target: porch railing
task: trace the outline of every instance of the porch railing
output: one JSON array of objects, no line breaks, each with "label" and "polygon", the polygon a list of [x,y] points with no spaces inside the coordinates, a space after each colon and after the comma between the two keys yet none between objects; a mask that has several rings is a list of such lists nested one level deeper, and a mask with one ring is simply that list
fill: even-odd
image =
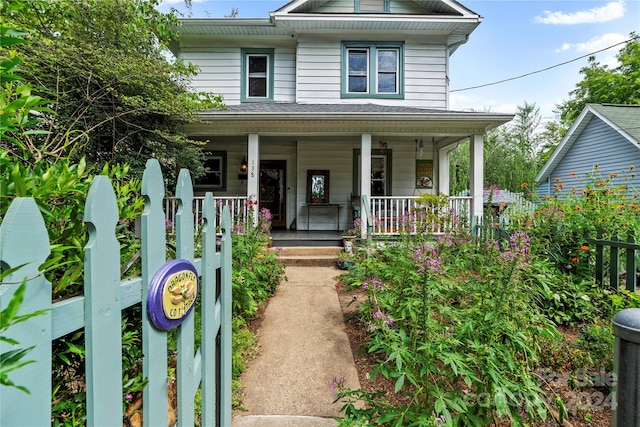
[{"label": "porch railing", "polygon": [[[231,215],[231,223],[235,225],[240,222],[244,222],[247,218],[248,214],[247,196],[235,196],[233,197],[214,197],[214,203],[216,207],[217,223],[219,223],[221,213],[224,207],[228,207]],[[168,197],[164,199],[165,208],[166,224],[168,232],[172,235],[175,231],[175,221],[178,210],[178,199],[174,197]],[[193,202],[193,211],[196,228],[198,232],[202,224],[202,217],[204,197],[194,197]]]},{"label": "porch railing", "polygon": [[373,196],[370,202],[367,217],[369,228],[372,235],[396,235],[402,233],[411,233],[426,232],[436,234],[444,233],[458,223],[469,225],[471,220],[470,211],[472,197],[448,197],[448,206],[443,208],[432,205],[425,205],[419,202],[418,197],[410,196]]}]

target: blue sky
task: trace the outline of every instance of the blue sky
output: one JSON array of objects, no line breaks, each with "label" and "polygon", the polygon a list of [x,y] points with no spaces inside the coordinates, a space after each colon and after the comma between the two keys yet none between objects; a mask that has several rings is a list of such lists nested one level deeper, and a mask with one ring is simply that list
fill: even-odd
[{"label": "blue sky", "polygon": [[[490,0],[460,0],[462,4],[482,16],[484,20],[471,35],[470,40],[452,55],[450,69],[451,110],[474,110],[510,113],[525,102],[536,103],[543,117],[552,117],[556,103],[569,99],[569,93],[582,78],[579,69],[587,65],[587,57],[530,76],[476,89],[462,90],[470,87],[484,85],[530,73],[560,64],[627,40],[632,30],[640,34],[640,0]],[[166,13],[172,7],[192,18],[219,18],[230,14],[233,7],[238,8],[238,18],[267,18],[270,12],[289,2],[264,0],[192,0],[191,16],[186,8],[183,0],[164,0],[159,9]],[[600,63],[615,66],[615,56],[622,44],[595,55]]]}]

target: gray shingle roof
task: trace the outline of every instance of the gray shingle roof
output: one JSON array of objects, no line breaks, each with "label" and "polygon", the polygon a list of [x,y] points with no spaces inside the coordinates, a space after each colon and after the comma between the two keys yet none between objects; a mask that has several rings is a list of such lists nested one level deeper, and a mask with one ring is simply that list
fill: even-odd
[{"label": "gray shingle roof", "polygon": [[592,108],[604,116],[609,120],[617,125],[622,130],[634,138],[636,141],[640,141],[640,105],[628,105],[606,104],[589,104]]},{"label": "gray shingle roof", "polygon": [[287,113],[293,114],[302,113],[345,113],[400,114],[445,114],[458,113],[462,114],[465,112],[447,110],[414,108],[410,107],[369,104],[311,104],[289,103],[275,103],[259,102],[257,103],[245,103],[237,105],[231,105],[227,106],[227,110],[208,110],[209,112],[232,113],[276,113],[280,114]]}]

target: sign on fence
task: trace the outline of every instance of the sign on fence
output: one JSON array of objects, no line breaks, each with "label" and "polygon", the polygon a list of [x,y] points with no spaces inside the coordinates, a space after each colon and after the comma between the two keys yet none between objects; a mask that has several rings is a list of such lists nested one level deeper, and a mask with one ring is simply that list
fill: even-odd
[{"label": "sign on fence", "polygon": [[[143,374],[148,382],[143,391],[143,422],[145,426],[168,426],[167,357],[167,333],[157,328],[147,315],[146,307],[163,306],[155,299],[158,291],[151,287],[154,276],[166,263],[165,214],[163,210],[164,182],[157,160],[149,160],[144,173],[142,193],[145,197],[145,209],[142,218],[142,277],[121,280],[119,244],[114,234],[118,219],[118,209],[112,185],[105,176],[95,177],[86,200],[85,221],[89,226],[89,239],[85,251],[84,295],[53,303],[51,299],[51,285],[38,268],[49,255],[49,240],[43,219],[34,200],[20,197],[13,201],[0,227],[0,260],[3,270],[23,266],[5,277],[0,285],[0,311],[6,307],[23,280],[28,283],[19,315],[46,309],[46,313],[10,327],[3,335],[19,343],[14,345],[0,341],[0,354],[12,349],[34,347],[26,358],[36,361],[10,373],[11,380],[28,388],[30,395],[14,387],[0,387],[0,426],[47,425],[51,424],[51,399],[52,341],[74,331],[85,329],[85,345],[87,425],[122,425],[123,415],[121,310],[136,304],[142,304],[142,330]],[[169,293],[180,287],[180,313],[170,313],[167,317],[178,322],[169,326],[178,328],[177,385],[177,421],[179,425],[195,425],[194,400],[199,387],[202,392],[202,426],[231,426],[231,222],[228,208],[224,209],[219,225],[212,195],[207,193],[203,205],[202,258],[194,260],[194,238],[193,191],[188,170],[180,173],[176,193],[179,207],[176,216],[176,257],[193,266],[200,280],[202,328],[200,349],[194,349],[194,324],[193,307],[197,293],[197,283],[175,282]],[[221,250],[216,252],[216,225],[222,230]],[[161,295],[171,286],[164,283]]]}]

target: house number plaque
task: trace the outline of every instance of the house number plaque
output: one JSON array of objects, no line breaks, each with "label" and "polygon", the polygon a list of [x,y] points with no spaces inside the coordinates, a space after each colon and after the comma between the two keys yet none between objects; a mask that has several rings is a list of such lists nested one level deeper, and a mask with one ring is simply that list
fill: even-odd
[{"label": "house number plaque", "polygon": [[147,303],[147,310],[150,321],[159,330],[168,330],[178,327],[189,314],[195,304],[198,293],[198,276],[195,266],[189,261],[182,259],[170,261],[162,266],[154,276],[149,287]]}]

